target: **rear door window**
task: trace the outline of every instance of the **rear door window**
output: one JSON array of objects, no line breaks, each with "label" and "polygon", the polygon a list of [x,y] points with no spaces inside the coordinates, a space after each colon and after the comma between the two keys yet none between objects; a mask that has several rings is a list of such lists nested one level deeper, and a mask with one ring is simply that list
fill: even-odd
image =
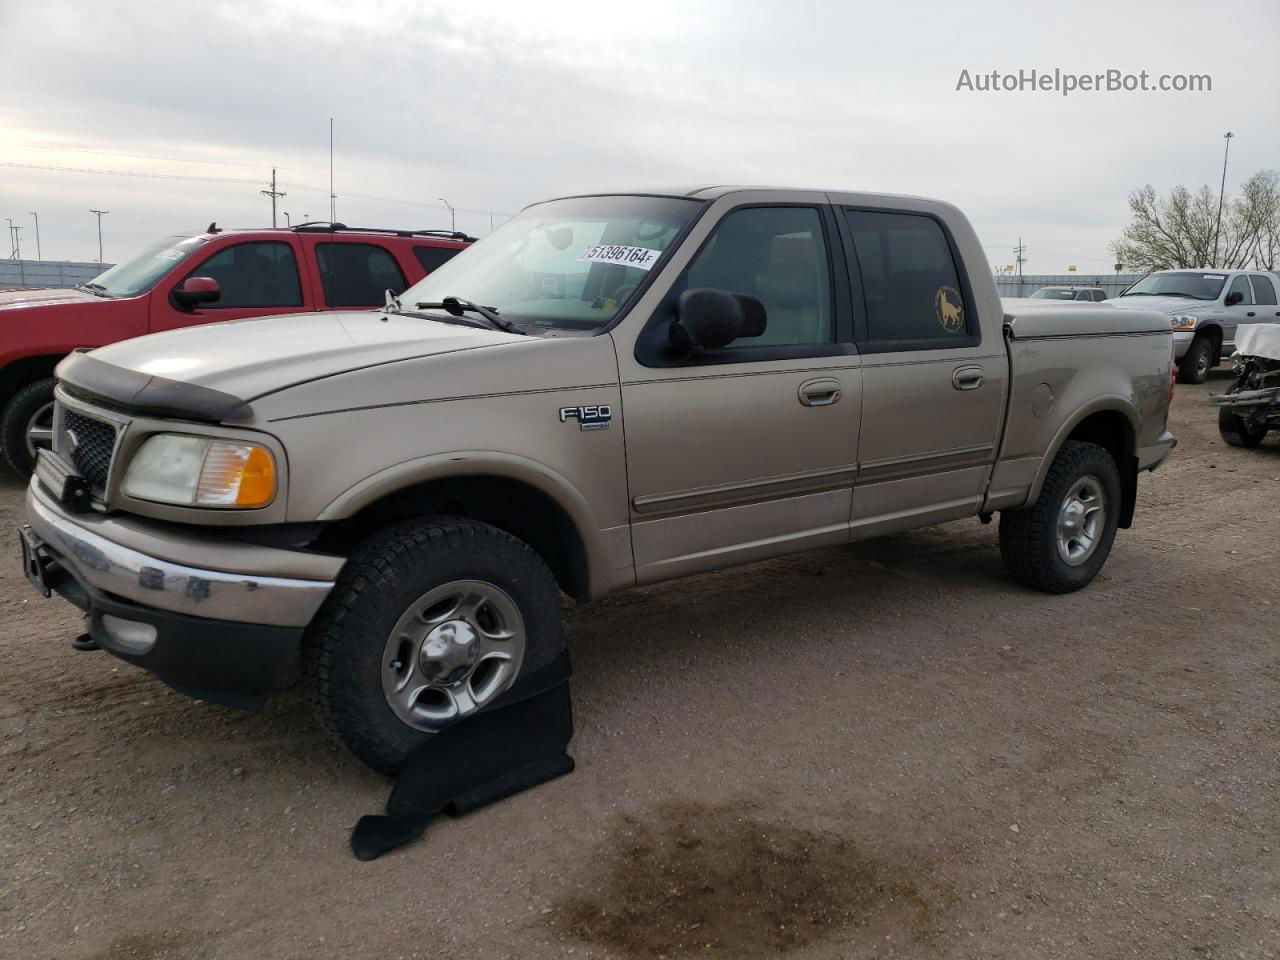
[{"label": "rear door window", "polygon": [[397,295],[403,292],[408,285],[393,255],[382,246],[366,243],[317,243],[315,249],[326,305],[333,307],[360,307],[383,306],[388,288]]},{"label": "rear door window", "polygon": [[461,252],[458,248],[431,247],[427,246],[414,246],[413,251],[416,258],[425,271],[429,274]]},{"label": "rear door window", "polygon": [[203,309],[294,307],[302,305],[301,287],[295,254],[290,244],[282,242],[247,242],[226,247],[189,272],[187,276],[211,277],[218,282],[221,293],[217,301],[207,305]]},{"label": "rear door window", "polygon": [[930,349],[977,343],[977,320],[966,298],[948,238],[938,222],[927,215],[848,209],[844,212],[852,240],[866,306],[866,340],[878,350]]},{"label": "rear door window", "polygon": [[1262,305],[1276,305],[1277,299],[1274,284],[1269,278],[1261,275],[1251,275],[1255,303]]}]

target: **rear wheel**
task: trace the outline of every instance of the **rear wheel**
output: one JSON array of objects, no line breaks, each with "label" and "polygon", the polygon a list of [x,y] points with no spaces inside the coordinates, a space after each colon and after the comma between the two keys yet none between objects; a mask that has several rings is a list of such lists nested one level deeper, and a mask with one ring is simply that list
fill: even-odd
[{"label": "rear wheel", "polygon": [[54,389],[57,381],[53,378],[46,378],[26,385],[9,400],[0,423],[0,450],[11,467],[22,477],[29,476],[33,470],[38,449],[52,446],[53,429]]},{"label": "rear wheel", "polygon": [[374,770],[392,775],[429,736],[489,705],[524,674],[548,664],[564,650],[559,589],[546,564],[527,544],[492,526],[463,519],[423,520],[396,525],[370,539],[352,554],[339,581],[309,631],[305,651],[306,665],[325,727],[356,756]]},{"label": "rear wheel", "polygon": [[1262,443],[1269,430],[1265,427],[1258,427],[1242,417],[1224,407],[1219,409],[1218,420],[1219,431],[1224,441],[1230,446],[1248,448],[1255,448]]},{"label": "rear wheel", "polygon": [[1092,581],[1107,559],[1117,530],[1121,498],[1119,470],[1109,452],[1096,444],[1068,441],[1055,457],[1036,502],[1028,508],[1001,512],[999,535],[1002,556],[1011,574],[1023,584],[1048,592],[1063,593],[1080,589]]},{"label": "rear wheel", "polygon": [[1196,336],[1188,350],[1178,362],[1178,379],[1180,383],[1199,384],[1205,381],[1214,364],[1215,354],[1214,344],[1208,337]]}]

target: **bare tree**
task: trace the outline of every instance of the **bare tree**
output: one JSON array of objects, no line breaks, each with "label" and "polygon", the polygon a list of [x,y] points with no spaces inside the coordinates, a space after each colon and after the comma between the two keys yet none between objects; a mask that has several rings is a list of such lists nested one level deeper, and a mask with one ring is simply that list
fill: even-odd
[{"label": "bare tree", "polygon": [[1258,172],[1242,185],[1239,197],[1227,197],[1223,205],[1221,227],[1218,231],[1218,200],[1208,184],[1193,193],[1184,186],[1175,187],[1165,196],[1160,196],[1150,184],[1133,192],[1128,199],[1132,220],[1110,248],[1117,261],[1135,271],[1208,267],[1220,269],[1241,268],[1272,270],[1280,259],[1280,172],[1266,170]]}]

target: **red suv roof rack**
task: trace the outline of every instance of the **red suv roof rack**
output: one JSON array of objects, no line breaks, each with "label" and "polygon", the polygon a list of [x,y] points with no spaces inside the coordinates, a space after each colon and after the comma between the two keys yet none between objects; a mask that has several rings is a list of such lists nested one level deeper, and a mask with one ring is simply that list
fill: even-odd
[{"label": "red suv roof rack", "polygon": [[407,230],[392,228],[351,227],[341,222],[321,221],[310,221],[291,227],[296,232],[346,232],[390,234],[402,237],[422,236],[456,240],[471,243],[478,239],[461,231],[451,231],[430,229],[418,230]]}]

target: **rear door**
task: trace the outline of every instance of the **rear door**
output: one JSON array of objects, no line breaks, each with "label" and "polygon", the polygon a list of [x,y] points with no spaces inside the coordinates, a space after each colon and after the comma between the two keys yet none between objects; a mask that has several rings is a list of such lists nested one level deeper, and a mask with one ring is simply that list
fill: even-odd
[{"label": "rear door", "polygon": [[852,279],[858,344],[862,357],[863,397],[857,480],[851,505],[854,538],[970,515],[978,508],[995,459],[1007,384],[1007,362],[1003,341],[984,341],[972,291],[948,228],[940,219],[922,212],[843,207],[840,216]]},{"label": "rear door", "polygon": [[[210,322],[276,314],[295,313],[313,309],[313,303],[299,273],[298,247],[292,235],[277,239],[230,241],[217,246],[211,243],[192,264],[165,279],[151,296],[149,329],[154,332]],[[171,293],[189,277],[210,277],[218,282],[222,294],[216,302],[191,309],[180,308]]]},{"label": "rear door", "polygon": [[1276,323],[1280,317],[1280,306],[1278,302],[1276,283],[1273,278],[1262,274],[1251,274],[1250,278],[1254,295],[1256,317],[1252,318],[1253,322],[1261,322]]}]

